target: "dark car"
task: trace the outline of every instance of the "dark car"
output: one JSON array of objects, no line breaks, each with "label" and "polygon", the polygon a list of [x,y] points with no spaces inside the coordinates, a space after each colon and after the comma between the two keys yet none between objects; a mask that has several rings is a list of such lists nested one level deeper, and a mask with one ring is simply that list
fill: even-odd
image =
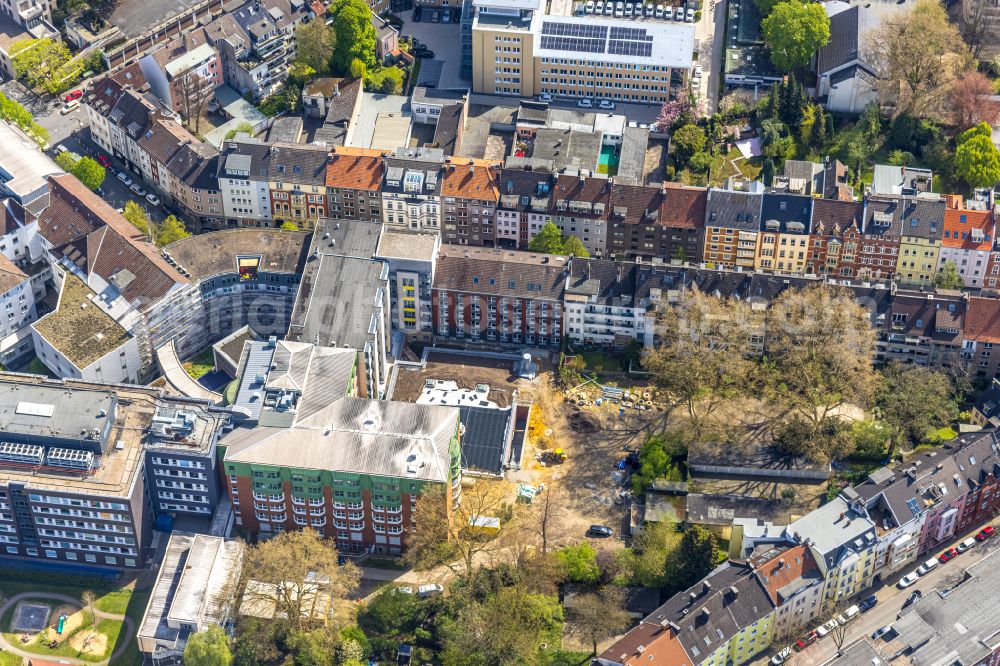
[{"label": "dark car", "polygon": [[422,7],[417,6],[413,11],[412,20],[415,22],[420,22],[422,15]]},{"label": "dark car", "polygon": [[433,59],[435,55],[433,51],[427,50],[422,50],[413,54],[417,57],[423,59]]},{"label": "dark car", "polygon": [[909,596],[900,609],[905,609],[914,603],[922,597],[922,592],[919,590],[914,590]]},{"label": "dark car", "polygon": [[982,529],[975,537],[977,541],[984,541],[988,539],[993,536],[995,532],[995,528],[991,525]]},{"label": "dark car", "polygon": [[939,562],[945,563],[958,556],[958,551],[954,548],[949,548],[941,553],[938,557]]},{"label": "dark car", "polygon": [[587,534],[591,536],[600,537],[611,537],[613,534],[613,530],[609,527],[602,525],[591,525],[588,530]]},{"label": "dark car", "polygon": [[802,638],[796,641],[793,648],[796,652],[801,651],[816,641],[819,637],[815,630],[814,630]]},{"label": "dark car", "polygon": [[871,595],[859,603],[858,605],[861,612],[865,612],[871,609],[878,603],[878,599],[875,595]]}]

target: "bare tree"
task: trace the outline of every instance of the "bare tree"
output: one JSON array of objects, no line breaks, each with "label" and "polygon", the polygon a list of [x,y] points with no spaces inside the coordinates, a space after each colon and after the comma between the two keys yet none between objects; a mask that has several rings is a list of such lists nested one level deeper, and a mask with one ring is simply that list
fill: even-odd
[{"label": "bare tree", "polygon": [[96,625],[96,616],[94,612],[94,605],[96,598],[96,596],[94,592],[90,590],[86,590],[81,593],[80,601],[81,600],[82,607],[88,611],[91,617],[91,624]]},{"label": "bare tree", "polygon": [[570,632],[591,644],[593,656],[597,654],[598,645],[601,641],[616,635],[626,629],[630,623],[630,617],[624,609],[624,593],[619,587],[607,587],[598,592],[579,595],[569,612],[572,623]]},{"label": "bare tree", "polygon": [[991,7],[994,3],[989,0],[962,0],[953,6],[961,35],[968,47],[973,58],[977,60],[982,59],[984,48],[987,44],[995,45],[1000,37],[996,31],[996,24],[990,15]]},{"label": "bare tree", "polygon": [[195,72],[191,71],[182,76],[174,85],[175,92],[179,93],[179,100],[184,117],[189,126],[193,126],[196,135],[200,130],[201,117],[208,103],[214,95],[215,86],[213,80],[202,76]]},{"label": "bare tree", "polygon": [[837,654],[839,655],[847,637],[849,627],[848,624],[844,623],[843,624],[838,622],[837,626],[831,630],[830,634],[837,649]]},{"label": "bare tree", "polygon": [[541,555],[544,556],[548,553],[548,545],[550,526],[550,519],[553,515],[552,506],[555,499],[554,496],[557,492],[555,486],[551,485],[544,488],[538,510],[538,531],[541,541]]}]

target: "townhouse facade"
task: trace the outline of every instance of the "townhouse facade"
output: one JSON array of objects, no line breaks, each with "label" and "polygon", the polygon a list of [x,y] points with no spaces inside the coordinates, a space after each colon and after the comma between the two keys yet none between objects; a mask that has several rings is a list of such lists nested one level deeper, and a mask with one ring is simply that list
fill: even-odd
[{"label": "townhouse facade", "polygon": [[427,230],[439,233],[442,228],[441,179],[441,166],[444,154],[438,149],[401,149],[384,159],[384,178],[381,191],[383,222],[388,225],[420,231]]},{"label": "townhouse facade", "polygon": [[600,257],[604,255],[607,242],[607,231],[611,198],[611,183],[608,178],[591,175],[565,173],[556,177],[549,203],[549,213],[552,221],[564,236],[574,236],[581,240],[591,256]]},{"label": "townhouse facade", "polygon": [[950,196],[945,198],[948,204],[944,214],[943,237],[937,265],[938,274],[944,271],[949,264],[953,265],[964,286],[971,288],[980,288],[984,286],[992,248],[995,238],[995,218],[992,210],[970,210],[963,207],[960,196]]},{"label": "townhouse facade", "polygon": [[323,147],[288,144],[271,144],[268,159],[268,184],[272,218],[276,227],[288,222],[300,229],[312,229],[322,219],[327,217],[326,169],[328,161],[328,151]]},{"label": "townhouse facade", "polygon": [[447,243],[493,248],[496,244],[496,212],[499,195],[497,178],[499,174],[499,164],[484,160],[475,160],[470,158],[450,157],[444,166],[441,177],[442,240]]},{"label": "townhouse facade", "polygon": [[784,193],[765,193],[762,198],[760,219],[761,223],[754,265],[755,269],[772,270],[791,273],[804,273],[806,265],[813,210],[813,198],[804,196]]},{"label": "townhouse facade", "polygon": [[329,200],[327,206],[329,217],[347,220],[382,221],[381,187],[384,175],[384,162],[382,152],[368,149],[338,147],[331,151],[329,162],[326,172],[326,187]]},{"label": "townhouse facade", "polygon": [[607,256],[622,259],[640,258],[646,261],[656,258],[685,261],[701,258],[703,254],[707,192],[699,188],[678,187],[665,184],[659,188],[613,184],[607,238]]},{"label": "townhouse facade", "polygon": [[555,177],[547,171],[539,170],[503,169],[499,178],[500,189],[496,215],[496,246],[501,248],[527,250],[531,241],[545,224],[552,221],[552,216],[549,210],[549,201]]},{"label": "townhouse facade", "polygon": [[760,220],[763,197],[762,193],[753,193],[710,189],[707,194],[705,228],[704,261],[712,265],[726,268],[753,269],[758,255]]},{"label": "townhouse facade", "polygon": [[862,227],[864,216],[864,207],[862,203],[827,199],[815,199],[813,203],[813,212],[812,229],[809,240],[810,246],[805,265],[806,272],[817,275],[827,275],[833,277],[853,278],[859,271],[859,263],[862,247]]},{"label": "townhouse facade", "polygon": [[944,225],[945,203],[943,199],[915,197],[902,197],[897,204],[901,207],[900,222],[900,245],[896,273],[899,283],[916,286],[929,286],[933,284],[938,265]]},{"label": "townhouse facade", "polygon": [[217,165],[219,171],[217,175],[223,210],[227,227],[273,227],[272,197],[268,178],[271,147],[253,139],[238,137],[224,143]]}]

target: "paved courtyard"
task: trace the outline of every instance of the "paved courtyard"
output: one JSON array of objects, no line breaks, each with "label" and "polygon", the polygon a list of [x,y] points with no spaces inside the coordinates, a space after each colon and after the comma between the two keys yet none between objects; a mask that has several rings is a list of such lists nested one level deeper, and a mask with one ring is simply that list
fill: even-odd
[{"label": "paved courtyard", "polygon": [[414,37],[434,52],[436,62],[441,60],[441,74],[436,87],[443,89],[468,88],[472,83],[459,78],[461,53],[460,25],[456,23],[429,23],[430,12],[425,10],[421,22],[412,22],[412,11],[404,11],[399,14],[405,23],[400,33],[404,36]]}]

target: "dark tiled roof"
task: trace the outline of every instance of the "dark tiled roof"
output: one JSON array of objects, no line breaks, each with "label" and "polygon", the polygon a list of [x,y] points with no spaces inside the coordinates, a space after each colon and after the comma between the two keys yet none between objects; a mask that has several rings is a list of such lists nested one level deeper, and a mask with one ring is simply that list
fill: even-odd
[{"label": "dark tiled roof", "polygon": [[903,205],[900,199],[886,196],[870,197],[865,201],[865,210],[864,233],[869,236],[880,237],[887,240],[898,240],[902,231]]},{"label": "dark tiled roof", "polygon": [[861,9],[856,5],[840,12],[830,18],[830,41],[818,51],[816,71],[821,75],[847,64],[856,59],[860,58],[860,17]]},{"label": "dark tiled roof", "polygon": [[849,202],[830,199],[815,199],[813,203],[813,233],[834,234],[843,231],[855,225],[860,232],[863,219],[864,206],[859,202]]},{"label": "dark tiled roof", "polygon": [[298,146],[286,144],[273,144],[268,165],[269,169],[268,177],[272,181],[305,185],[325,186],[326,178],[326,168],[329,154],[327,148]]},{"label": "dark tiled roof", "polygon": [[957,344],[962,339],[962,320],[965,314],[966,302],[960,297],[945,297],[940,294],[934,295],[919,293],[898,292],[891,301],[889,324],[892,332],[901,332],[908,335],[932,338],[938,342]]},{"label": "dark tiled roof", "polygon": [[569,215],[569,211],[558,211],[559,201],[574,202],[581,202],[604,205],[604,213],[572,211],[572,215],[576,217],[607,218],[609,213],[608,206],[611,196],[611,184],[607,178],[581,177],[569,175],[559,175],[556,180],[550,201],[550,213],[565,213]]},{"label": "dark tiled roof", "polygon": [[566,279],[567,258],[509,251],[474,248],[462,246],[443,246],[436,265],[433,289],[534,299],[561,300]]},{"label": "dark tiled roof", "polygon": [[[547,209],[554,177],[548,172],[538,170],[528,171],[517,169],[503,169],[497,179],[500,199],[500,208],[508,210],[515,210],[524,211],[530,208],[531,199],[542,200]],[[526,201],[522,197],[530,198]]]},{"label": "dark tiled roof", "polygon": [[611,193],[611,221],[629,224],[655,224],[660,223],[662,197],[660,188],[653,187],[626,185],[613,185]]},{"label": "dark tiled roof", "polygon": [[177,122],[166,118],[156,118],[138,141],[139,146],[144,150],[159,164],[167,164],[183,143],[187,141],[197,141],[194,137]]},{"label": "dark tiled roof", "polygon": [[714,189],[710,189],[707,196],[705,224],[708,227],[730,228],[740,230],[759,231],[761,215],[762,195],[733,191]]},{"label": "dark tiled roof", "polygon": [[[784,193],[764,193],[761,210],[761,230],[776,231],[783,233],[810,233],[812,219],[813,197]],[[801,229],[795,226],[801,224]],[[771,226],[777,223],[776,227]]]},{"label": "dark tiled roof", "polygon": [[596,303],[618,306],[627,306],[633,304],[636,282],[637,264],[614,263],[610,261],[574,258],[571,264],[571,268],[566,287],[566,293],[583,295],[594,298]]},{"label": "dark tiled roof", "polygon": [[943,234],[945,207],[945,203],[943,199],[934,200],[917,197],[905,197],[903,201],[901,234],[905,236],[941,241]]}]

